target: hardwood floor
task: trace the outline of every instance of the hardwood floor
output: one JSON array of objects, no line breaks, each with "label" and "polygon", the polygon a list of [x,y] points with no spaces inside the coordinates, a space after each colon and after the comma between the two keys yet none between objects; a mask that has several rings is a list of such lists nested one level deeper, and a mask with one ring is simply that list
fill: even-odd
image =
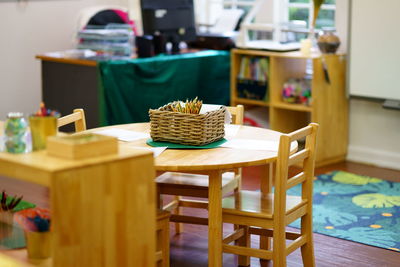
[{"label": "hardwood floor", "polygon": [[[391,267],[400,266],[400,252],[397,252],[364,245],[318,234],[314,234],[315,250],[316,263],[318,267],[338,266],[342,267],[372,267],[376,266],[383,267]],[[192,225],[185,225],[183,234],[175,235],[171,225],[171,266],[184,267],[194,267],[207,266],[207,228],[204,226]],[[41,207],[48,207],[48,190],[41,186],[27,183],[4,177],[0,177],[0,191],[5,190],[11,194],[23,195],[25,200],[35,203]],[[335,170],[343,170],[358,174],[365,175],[400,182],[400,171],[385,169],[361,164],[345,162],[316,169],[316,175]],[[260,180],[259,169],[255,167],[243,169],[243,189],[254,190],[258,189]],[[299,251],[288,256],[288,266],[292,267],[303,266]],[[236,266],[236,256],[224,253],[224,267]],[[272,264],[261,263],[258,259],[252,257],[251,266],[272,266]],[[255,236],[252,240],[253,246],[258,246],[258,240]],[[189,212],[202,215],[202,211],[188,211]],[[6,253],[13,255],[13,250]]]},{"label": "hardwood floor", "polygon": [[[393,267],[400,266],[400,252],[387,250],[327,236],[319,234],[314,234],[314,238],[316,266],[321,267],[329,267],[333,266],[348,267]],[[175,236],[173,228],[171,228],[171,266],[188,267],[194,267],[207,266],[207,230],[206,226],[190,225],[185,224],[183,233]],[[379,168],[367,165],[348,162],[334,164],[316,169],[315,174],[317,175],[336,170],[341,170],[363,175],[400,182],[400,171]],[[259,189],[260,176],[259,169],[255,167],[243,169],[243,189],[254,190]],[[287,263],[289,267],[303,266],[299,249],[288,256]],[[237,266],[236,261],[236,257],[228,254],[224,254],[223,262],[225,267]],[[251,258],[251,266],[272,266],[272,263],[260,263],[259,259]],[[258,247],[258,237],[254,236],[252,239],[252,247]]]}]

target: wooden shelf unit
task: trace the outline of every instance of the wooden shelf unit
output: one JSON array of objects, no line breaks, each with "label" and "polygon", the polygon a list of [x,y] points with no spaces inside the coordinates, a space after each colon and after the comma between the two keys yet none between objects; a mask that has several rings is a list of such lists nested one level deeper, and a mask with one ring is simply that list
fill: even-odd
[{"label": "wooden shelf unit", "polygon": [[[12,154],[0,151],[0,175],[46,186],[50,189],[51,212],[52,216],[52,258],[44,260],[28,260],[26,250],[8,250],[4,251],[9,256],[26,261],[29,266],[55,266],[60,267],[83,266],[91,267],[100,266],[110,267],[117,266],[155,266],[156,232],[155,173],[153,156],[150,152],[125,148],[120,145],[118,153],[90,158],[75,160],[66,159],[49,156],[45,150],[24,154]],[[0,267],[4,261],[2,255],[0,255]]]},{"label": "wooden shelf unit", "polygon": [[[346,60],[344,54],[326,54],[314,53],[307,57],[297,51],[291,52],[274,52],[255,50],[233,49],[231,53],[231,105],[243,104],[268,107],[269,113],[269,121],[271,129],[287,133],[305,126],[312,121],[320,125],[318,136],[316,164],[320,166],[344,160],[347,154],[348,138],[348,101],[345,88]],[[242,56],[269,57],[269,77],[267,91],[267,101],[246,99],[237,97],[237,79],[240,69],[240,64]],[[312,60],[312,66],[313,72],[311,85],[312,99],[310,106],[299,104],[290,104],[282,100],[282,92],[283,84],[290,78],[300,78],[305,76],[307,60]],[[324,73],[324,64],[330,77],[330,84],[326,81]]]}]

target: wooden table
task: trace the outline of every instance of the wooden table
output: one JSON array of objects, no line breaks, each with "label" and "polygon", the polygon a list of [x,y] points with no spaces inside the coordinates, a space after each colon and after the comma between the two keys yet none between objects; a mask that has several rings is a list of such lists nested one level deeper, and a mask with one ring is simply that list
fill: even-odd
[{"label": "wooden table", "polygon": [[[264,192],[270,192],[271,188],[270,171],[271,171],[270,164],[276,161],[277,152],[270,151],[224,148],[216,148],[214,149],[168,149],[155,158],[155,168],[159,171],[172,171],[177,172],[200,173],[205,174],[209,176],[209,220],[208,227],[209,231],[208,252],[209,266],[222,266],[222,202],[221,204],[222,195],[221,191],[222,183],[221,176],[224,171],[236,168],[251,166],[262,165],[265,173],[265,179],[262,180],[261,189]],[[245,126],[240,126],[239,130],[234,138],[253,139],[277,142],[277,148],[281,133],[267,129]],[[145,132],[149,133],[150,123],[135,123],[115,126],[111,126],[95,129],[95,131],[112,127],[140,132]],[[123,143],[124,146],[141,146],[146,147],[145,139]],[[296,150],[298,146],[294,146],[292,153]]]}]

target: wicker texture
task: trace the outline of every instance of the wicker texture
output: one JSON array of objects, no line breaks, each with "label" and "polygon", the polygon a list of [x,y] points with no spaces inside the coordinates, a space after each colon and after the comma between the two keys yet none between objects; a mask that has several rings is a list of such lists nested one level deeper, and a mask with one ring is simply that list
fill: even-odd
[{"label": "wicker texture", "polygon": [[190,145],[205,145],[219,140],[223,138],[225,133],[224,130],[224,124],[226,108],[224,107],[214,111],[210,111],[203,114],[192,114],[176,112],[172,111],[171,106],[175,103],[170,103],[158,109],[150,109],[149,112],[151,129],[150,130],[150,134],[153,141],[159,141]]}]

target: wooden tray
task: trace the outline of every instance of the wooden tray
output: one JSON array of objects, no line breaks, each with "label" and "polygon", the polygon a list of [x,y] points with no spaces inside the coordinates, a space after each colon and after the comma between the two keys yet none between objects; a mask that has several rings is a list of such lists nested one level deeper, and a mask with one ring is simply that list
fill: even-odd
[{"label": "wooden tray", "polygon": [[56,136],[48,137],[47,142],[47,153],[50,155],[70,159],[79,159],[92,157],[111,154],[114,154],[118,152],[118,145],[117,138],[108,136],[90,133],[84,134],[79,134],[68,136]]}]

